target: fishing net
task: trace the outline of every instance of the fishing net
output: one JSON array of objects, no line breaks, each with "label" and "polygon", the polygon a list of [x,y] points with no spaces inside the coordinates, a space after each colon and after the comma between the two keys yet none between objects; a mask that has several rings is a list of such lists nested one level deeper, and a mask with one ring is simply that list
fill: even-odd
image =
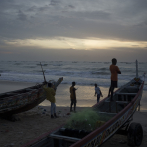
[{"label": "fishing net", "polygon": [[108,116],[105,114],[102,115],[97,112],[97,111],[92,108],[89,108],[85,109],[79,112],[75,113],[74,112],[68,120],[65,126],[65,128],[76,129],[81,130],[92,131],[99,127],[109,120],[110,118],[110,116]]}]

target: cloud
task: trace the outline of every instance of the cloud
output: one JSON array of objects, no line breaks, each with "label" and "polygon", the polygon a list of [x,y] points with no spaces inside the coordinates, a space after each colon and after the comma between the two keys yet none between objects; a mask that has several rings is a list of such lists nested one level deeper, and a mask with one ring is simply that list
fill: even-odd
[{"label": "cloud", "polygon": [[[0,47],[9,47],[9,45],[5,44],[4,40],[11,42],[14,40],[39,40],[41,37],[45,40],[54,40],[54,38],[70,38],[80,40],[88,40],[92,38],[104,40],[111,40],[119,42],[142,42],[147,42],[147,16],[146,18],[147,10],[147,1],[131,0],[93,0],[61,0],[63,1],[55,0],[41,0],[27,0],[23,1],[17,0],[9,0],[5,1],[0,1]],[[79,49],[84,44],[74,42],[66,42],[70,48],[72,48],[79,45]],[[122,47],[125,45],[122,43]],[[64,46],[60,47],[64,49]]]},{"label": "cloud", "polygon": [[36,12],[37,11],[37,7],[35,6],[31,6],[30,9],[29,7],[27,11],[30,12]]},{"label": "cloud", "polygon": [[76,6],[70,5],[66,6],[72,9],[76,8],[74,7]]},{"label": "cloud", "polygon": [[54,6],[58,5],[60,2],[61,1],[55,0],[51,0],[50,4],[48,5]]},{"label": "cloud", "polygon": [[20,10],[19,9],[18,15],[18,19],[22,21],[26,21],[27,19],[27,15],[26,15]]},{"label": "cloud", "polygon": [[[91,50],[93,51],[87,50],[83,50],[65,49],[47,49],[34,48],[30,47],[29,49],[23,48],[21,48],[21,49],[16,47],[14,48],[2,50],[6,52],[4,53],[2,53],[0,48],[0,59],[2,60],[6,60],[25,61],[26,59],[29,61],[95,61],[102,62],[111,61],[111,59],[115,57],[118,61],[119,62],[124,62],[122,61],[129,62],[133,62],[137,59],[140,62],[147,62],[146,56],[147,52],[147,50],[140,49],[136,49],[122,48],[118,48],[114,50]],[[9,53],[10,51],[11,53],[11,54]],[[28,53],[29,51],[29,55]],[[127,51],[127,55],[126,53]]]}]

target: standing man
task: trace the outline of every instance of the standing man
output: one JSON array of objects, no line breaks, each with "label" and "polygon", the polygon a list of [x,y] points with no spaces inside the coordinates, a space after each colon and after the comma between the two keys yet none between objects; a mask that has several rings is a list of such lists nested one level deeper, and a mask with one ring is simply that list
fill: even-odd
[{"label": "standing man", "polygon": [[73,111],[72,108],[73,103],[74,105],[74,112],[76,112],[76,101],[77,103],[76,98],[76,92],[74,92],[78,89],[75,89],[74,85],[75,87],[75,82],[72,82],[72,85],[69,90],[70,92],[71,105],[70,106],[70,112],[72,112]]},{"label": "standing man", "polygon": [[117,88],[118,74],[121,74],[121,72],[118,67],[119,66],[116,66],[117,61],[114,57],[112,60],[112,65],[110,65],[111,79],[111,85],[109,89],[108,98],[110,96],[110,92],[111,92],[111,96],[110,100],[112,101],[114,88]]},{"label": "standing man", "polygon": [[97,85],[96,83],[95,85],[95,95],[94,96],[98,95],[97,96],[97,103],[99,103],[100,96],[104,97],[103,96],[102,93],[100,89]]},{"label": "standing man", "polygon": [[46,99],[50,101],[51,103],[51,118],[57,118],[56,111],[56,106],[55,101],[56,103],[55,94],[56,94],[54,89],[52,87],[52,83],[48,83],[48,87],[45,86],[43,87],[46,93],[47,97]]}]

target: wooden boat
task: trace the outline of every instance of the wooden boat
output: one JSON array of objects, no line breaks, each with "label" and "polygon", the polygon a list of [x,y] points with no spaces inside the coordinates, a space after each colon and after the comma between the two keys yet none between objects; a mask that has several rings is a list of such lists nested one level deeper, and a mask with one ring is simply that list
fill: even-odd
[{"label": "wooden boat", "polygon": [[[91,132],[86,132],[88,131],[74,129],[64,128],[64,126],[60,127],[52,132],[49,132],[44,135],[25,145],[23,147],[31,146],[32,147],[50,146],[55,147],[68,146],[73,147],[98,147],[108,140],[111,137],[116,133],[122,134],[128,136],[128,145],[134,146],[138,146],[142,143],[143,133],[142,126],[138,123],[131,123],[133,115],[135,112],[138,106],[140,106],[140,102],[142,95],[145,77],[145,74],[141,77],[139,79],[137,73],[135,78],[134,78],[129,82],[120,88],[115,92],[113,97],[113,101],[110,101],[110,97],[107,97],[101,101],[99,103],[94,105],[93,108],[98,114],[103,116],[104,114],[110,117],[110,118],[107,122],[101,123],[101,125]],[[101,122],[101,120],[98,121]]]},{"label": "wooden boat", "polygon": [[[45,82],[41,84],[37,84],[36,86],[29,87],[24,89],[13,91],[0,94],[0,116],[4,117],[11,116],[14,114],[20,113],[31,109],[33,108],[42,102],[46,99],[46,95],[43,89],[43,87],[46,83]],[[57,82],[53,81],[49,81],[53,83],[55,88],[60,84],[63,79],[64,78],[59,78],[59,80]]]}]

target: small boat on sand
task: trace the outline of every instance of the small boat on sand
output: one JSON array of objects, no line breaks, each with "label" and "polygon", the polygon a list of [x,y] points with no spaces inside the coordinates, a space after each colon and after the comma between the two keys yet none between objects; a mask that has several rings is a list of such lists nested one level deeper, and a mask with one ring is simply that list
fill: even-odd
[{"label": "small boat on sand", "polygon": [[113,96],[113,101],[110,101],[110,97],[107,97],[92,107],[94,111],[96,111],[98,116],[106,116],[109,118],[107,121],[101,120],[97,120],[97,124],[95,129],[90,131],[85,129],[76,129],[72,127],[66,127],[66,124],[61,127],[58,128],[52,132],[49,132],[24,146],[23,147],[31,146],[32,147],[42,147],[40,146],[48,147],[46,146],[55,147],[68,147],[66,146],[75,147],[98,147],[108,140],[110,138],[115,134],[118,133],[118,134],[127,135],[128,141],[128,145],[131,146],[140,146],[142,142],[143,134],[143,130],[141,124],[137,123],[130,123],[133,119],[133,115],[137,109],[140,105],[144,84],[145,78],[145,73],[142,77],[138,77],[137,73],[135,78],[134,78],[126,84],[124,85],[116,91],[115,92]]},{"label": "small boat on sand", "polygon": [[[42,102],[46,99],[46,95],[44,89],[43,91],[43,86],[47,83],[43,82],[42,84],[38,84],[34,86],[26,88],[19,90],[3,93],[0,94],[0,116],[2,117],[9,118],[14,114],[20,113],[31,109],[33,108]],[[59,80],[57,82],[53,81],[49,81],[52,82],[54,84],[55,88],[62,82],[63,78],[59,78]]]}]

